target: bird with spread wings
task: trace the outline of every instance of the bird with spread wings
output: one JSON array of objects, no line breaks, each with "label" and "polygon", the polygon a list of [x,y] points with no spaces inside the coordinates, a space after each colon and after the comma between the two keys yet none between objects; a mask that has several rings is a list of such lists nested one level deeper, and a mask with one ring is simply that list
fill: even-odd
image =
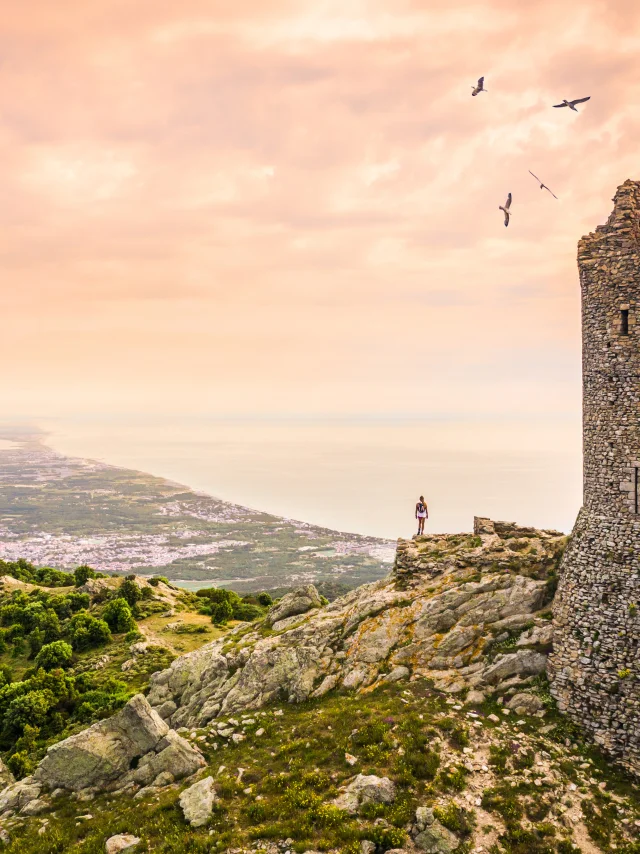
[{"label": "bird with spread wings", "polygon": [[487,91],[484,87],[484,75],[478,79],[477,85],[472,85],[473,92],[472,90],[472,96],[477,96],[480,92]]},{"label": "bird with spread wings", "polygon": [[504,224],[506,228],[509,225],[510,217],[510,208],[512,200],[512,193],[510,192],[508,196],[504,206],[499,206],[499,209],[504,212]]},{"label": "bird with spread wings", "polygon": [[553,106],[557,108],[569,107],[572,111],[578,112],[575,105],[586,102],[586,101],[590,100],[590,96],[584,98],[576,99],[570,101],[565,98],[562,103]]},{"label": "bird with spread wings", "polygon": [[559,198],[551,191],[549,187],[542,182],[531,170],[528,170],[531,175],[538,181],[540,185],[540,189],[546,189],[555,199]]}]

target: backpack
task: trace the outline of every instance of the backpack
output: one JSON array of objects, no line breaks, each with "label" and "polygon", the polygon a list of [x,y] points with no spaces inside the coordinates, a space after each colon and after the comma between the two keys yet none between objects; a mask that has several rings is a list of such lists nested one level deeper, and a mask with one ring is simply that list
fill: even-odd
[{"label": "backpack", "polygon": [[417,509],[419,513],[425,512],[425,506],[422,502],[418,502],[418,504]]}]

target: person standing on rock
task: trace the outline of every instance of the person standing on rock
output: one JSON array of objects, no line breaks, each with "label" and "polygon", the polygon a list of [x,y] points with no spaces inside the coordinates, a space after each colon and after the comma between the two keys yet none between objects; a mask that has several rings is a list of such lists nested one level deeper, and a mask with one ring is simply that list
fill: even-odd
[{"label": "person standing on rock", "polygon": [[425,521],[428,517],[428,511],[424,496],[420,496],[420,498],[416,505],[415,512],[415,517],[418,521],[418,536],[424,533],[424,529]]}]

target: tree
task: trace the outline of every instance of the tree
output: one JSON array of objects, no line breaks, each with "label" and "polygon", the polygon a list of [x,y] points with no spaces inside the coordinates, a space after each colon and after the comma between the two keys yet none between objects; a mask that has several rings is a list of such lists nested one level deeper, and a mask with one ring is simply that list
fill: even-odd
[{"label": "tree", "polygon": [[96,572],[92,568],[87,565],[81,565],[74,570],[75,587],[80,587],[85,584],[88,579],[92,579],[97,577]]},{"label": "tree", "polygon": [[233,609],[229,601],[224,600],[213,605],[211,610],[212,618],[212,622],[216,625],[221,625],[226,623],[233,615]]},{"label": "tree", "polygon": [[113,632],[120,633],[132,631],[137,626],[129,604],[125,598],[119,597],[108,602],[103,612],[103,618],[106,623]]},{"label": "tree", "polygon": [[37,656],[45,642],[45,630],[38,628],[34,628],[27,637],[30,649],[30,658]]},{"label": "tree", "polygon": [[81,611],[69,620],[68,631],[69,639],[74,650],[78,651],[99,646],[107,643],[111,641],[111,633],[108,624],[103,620],[97,619],[85,611]]},{"label": "tree", "polygon": [[271,596],[266,592],[262,592],[257,595],[257,600],[260,605],[264,607],[269,607],[273,604],[273,600]]},{"label": "tree", "polygon": [[67,667],[71,663],[73,655],[72,647],[66,641],[57,641],[43,646],[37,655],[35,661],[36,666],[48,671],[60,667]]},{"label": "tree", "polygon": [[137,584],[130,578],[126,578],[119,587],[118,592],[118,597],[125,599],[129,606],[134,607],[137,602],[141,599],[141,591]]}]

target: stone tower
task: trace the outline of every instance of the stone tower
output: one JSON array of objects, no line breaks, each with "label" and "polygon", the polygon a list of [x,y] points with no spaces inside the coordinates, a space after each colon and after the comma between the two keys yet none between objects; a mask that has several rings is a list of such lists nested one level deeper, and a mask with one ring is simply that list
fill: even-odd
[{"label": "stone tower", "polygon": [[561,710],[587,729],[602,747],[634,774],[640,774],[640,183],[628,180],[616,192],[613,211],[606,224],[579,241],[578,260],[582,300],[584,500],[567,550],[564,557],[555,608],[555,640],[548,668],[553,692]]}]

